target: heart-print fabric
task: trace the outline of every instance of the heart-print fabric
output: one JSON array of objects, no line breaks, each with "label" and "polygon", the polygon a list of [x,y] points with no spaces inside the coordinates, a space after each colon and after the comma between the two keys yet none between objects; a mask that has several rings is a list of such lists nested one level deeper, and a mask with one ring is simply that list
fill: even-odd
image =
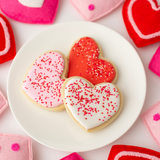
[{"label": "heart-print fabric", "polygon": [[84,18],[85,20],[89,21],[93,21],[102,17],[108,14],[119,6],[124,0],[70,0],[73,5]]},{"label": "heart-print fabric", "polygon": [[159,160],[160,158],[160,153],[153,150],[151,150],[149,149],[136,146],[120,145],[114,145],[114,147],[113,145],[109,154],[108,160],[129,160],[127,159],[132,160]]},{"label": "heart-print fabric", "polygon": [[41,24],[48,24],[53,23],[54,19],[55,19],[58,7],[59,1],[60,0],[44,0],[43,6],[39,8],[29,7],[25,6],[22,4],[17,0],[0,0],[0,6],[2,11],[9,17],[15,20],[26,23]]},{"label": "heart-print fabric", "polygon": [[67,107],[66,107],[77,122],[78,122],[87,130],[91,129],[100,125],[107,121],[119,110],[121,101],[120,94],[116,87],[113,84],[109,83],[105,83],[99,84],[93,87],[92,86],[89,82],[84,79],[80,77],[75,77],[67,80],[67,84],[65,81],[64,86],[65,90],[64,88],[63,99],[66,101],[64,102]]},{"label": "heart-print fabric", "polygon": [[68,77],[77,76],[83,77],[84,78],[91,82],[93,85],[98,84],[104,82],[108,82],[115,83],[115,82],[117,78],[117,71],[115,66],[108,60],[103,58],[102,56],[102,52],[99,47],[97,43],[92,38],[88,37],[82,37],[84,38],[80,38],[72,47],[69,54],[69,68]]},{"label": "heart-print fabric", "polygon": [[61,97],[61,88],[64,81],[64,79],[61,79],[61,75],[63,74],[65,62],[63,57],[60,53],[55,51],[51,51],[46,53],[41,56],[34,62],[27,75],[24,81],[23,82],[23,86],[22,88],[25,92],[32,100],[40,105],[45,108],[49,108],[51,109],[59,106],[63,104],[63,101]]},{"label": "heart-print fabric", "polygon": [[11,60],[15,57],[16,53],[16,48],[14,36],[11,25],[10,24],[6,18],[1,14],[0,15],[0,64],[8,61]]},{"label": "heart-print fabric", "polygon": [[126,26],[128,32],[130,36],[133,40],[137,47],[143,47],[159,41],[160,41],[160,26],[159,22],[160,18],[160,7],[158,7],[157,0],[126,0],[123,7],[123,16],[124,22]]}]

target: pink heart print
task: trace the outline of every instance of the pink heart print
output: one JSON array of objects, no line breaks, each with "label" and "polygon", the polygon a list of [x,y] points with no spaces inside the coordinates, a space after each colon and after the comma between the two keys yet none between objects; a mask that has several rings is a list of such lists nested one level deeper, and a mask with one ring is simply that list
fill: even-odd
[{"label": "pink heart print", "polygon": [[108,14],[119,6],[124,0],[70,0],[73,5],[84,18],[85,20],[89,21],[93,21],[102,17]]},{"label": "pink heart print", "polygon": [[64,103],[63,102],[61,96],[61,87],[64,81],[65,80],[60,78],[64,70],[64,59],[62,55],[58,52],[54,51],[50,51],[52,52],[47,52],[39,57],[33,64],[28,73],[23,83],[22,89],[31,99],[40,105],[44,108],[48,108],[53,109]]},{"label": "pink heart print", "polygon": [[41,24],[48,24],[53,23],[54,19],[55,19],[58,7],[59,1],[60,0],[43,0],[45,1],[39,0],[29,0],[31,1],[25,0],[0,0],[0,5],[2,12],[8,16],[9,17],[15,20],[26,23]]}]

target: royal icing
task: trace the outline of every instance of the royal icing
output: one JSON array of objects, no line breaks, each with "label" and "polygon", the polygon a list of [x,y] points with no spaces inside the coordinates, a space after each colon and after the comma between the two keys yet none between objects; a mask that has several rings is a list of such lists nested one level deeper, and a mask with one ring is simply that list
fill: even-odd
[{"label": "royal icing", "polygon": [[41,8],[44,2],[44,0],[17,0],[23,5],[29,7],[37,8]]},{"label": "royal icing", "polygon": [[63,57],[60,53],[56,52],[48,52],[39,57],[34,63],[26,77],[24,81],[23,82],[23,89],[29,97],[35,101],[36,102],[45,107],[56,107],[62,104],[63,102],[61,96],[61,87],[64,81],[65,80],[60,78],[62,77],[60,77],[63,72],[64,68],[64,61]]},{"label": "royal icing", "polygon": [[[143,39],[149,39],[154,38],[158,36],[160,36],[160,31],[150,34],[146,35],[142,33],[135,22],[134,18],[133,17],[133,8],[134,4],[139,0],[132,0],[129,5],[128,8],[128,17],[132,26],[133,27],[135,31],[139,36],[140,37]],[[157,8],[157,7],[153,1],[151,0],[147,0],[150,4],[153,10],[158,11],[160,11],[160,7]]]},{"label": "royal icing", "polygon": [[119,153],[118,153],[114,159],[115,160],[119,160],[121,157],[126,156],[139,157],[151,160],[160,160],[160,158],[158,158],[158,157],[143,153],[136,152],[130,151],[123,151]]},{"label": "royal icing", "polygon": [[5,42],[5,46],[3,50],[1,51],[0,52],[0,56],[4,55],[9,51],[11,43],[10,45],[10,35],[8,29],[8,28],[5,21],[0,17],[0,23],[4,31]]},{"label": "royal icing", "polygon": [[109,119],[118,111],[120,104],[120,97],[119,93],[117,89],[113,84],[109,83],[103,83],[92,88],[91,87],[88,82],[82,79],[78,78],[71,78],[73,79],[69,80],[65,87],[65,100],[66,104],[73,116],[82,126],[86,128],[86,130],[96,127],[107,121]]},{"label": "royal icing", "polygon": [[102,59],[98,59],[100,52],[99,48],[97,44],[92,38],[88,37],[84,37],[74,44],[70,51],[69,60],[69,68],[68,77],[77,76],[83,77],[84,78],[91,82],[93,85],[98,84],[104,82],[112,82],[114,79],[116,75],[116,72],[112,64],[109,62]]}]

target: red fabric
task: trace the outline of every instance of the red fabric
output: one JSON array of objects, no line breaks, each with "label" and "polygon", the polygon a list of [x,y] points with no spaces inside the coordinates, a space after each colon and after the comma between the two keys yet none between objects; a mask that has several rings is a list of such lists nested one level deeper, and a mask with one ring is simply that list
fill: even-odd
[{"label": "red fabric", "polygon": [[[133,5],[132,10],[132,14],[134,21],[141,32],[142,34],[147,35],[160,31],[160,10],[158,11],[153,9],[150,2],[146,0],[137,0]],[[129,19],[128,8],[128,7],[132,1],[133,0],[126,0],[123,7],[123,16],[124,22],[126,26],[128,33],[133,40],[137,47],[143,47],[159,41],[160,41],[160,36],[154,37],[155,38],[146,39],[140,38],[140,37],[134,29]],[[152,0],[155,5],[157,9],[158,7],[157,0]]]},{"label": "red fabric", "polygon": [[[1,64],[8,61],[13,59],[15,57],[16,53],[16,48],[14,36],[11,26],[7,19],[1,14],[0,13],[0,17],[3,18],[4,22],[5,21],[8,28],[9,34],[10,34],[10,38],[11,46],[8,52],[5,54],[1,56],[0,57],[0,64]],[[0,51],[4,49],[5,47],[5,40],[4,31],[2,26],[0,23]]]},{"label": "red fabric", "polygon": [[[123,151],[130,151],[139,153],[143,153],[145,154],[154,156],[160,158],[160,153],[149,149],[135,146],[121,145],[115,145],[113,146],[112,146],[108,159],[109,160],[114,160],[117,154]],[[119,160],[150,160],[147,158],[138,157],[132,156],[121,156],[123,157],[119,158]]]}]

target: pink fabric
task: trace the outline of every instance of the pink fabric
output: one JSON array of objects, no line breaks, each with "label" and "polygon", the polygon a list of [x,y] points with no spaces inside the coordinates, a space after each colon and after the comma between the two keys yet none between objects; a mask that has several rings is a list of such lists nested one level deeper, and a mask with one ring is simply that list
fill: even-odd
[{"label": "pink fabric", "polygon": [[155,139],[159,146],[160,148],[160,120],[155,121],[154,118],[154,116],[158,113],[160,113],[160,101],[158,102],[151,107],[146,111],[143,113],[142,118],[144,123],[153,137]]},{"label": "pink fabric", "polygon": [[[3,160],[33,160],[32,154],[32,150],[31,139],[29,137],[19,136],[21,135],[4,134],[0,134],[0,159]],[[14,145],[15,143],[18,144],[19,148],[19,150],[12,150],[13,143]]]},{"label": "pink fabric", "polygon": [[54,20],[57,12],[59,0],[45,0],[42,7],[40,8],[33,8],[27,7],[23,5],[17,0],[0,0],[0,6],[2,11],[9,17],[15,20],[26,23],[43,24],[48,24],[53,23]]},{"label": "pink fabric", "polygon": [[79,155],[75,152],[59,160],[85,160],[81,157],[79,156],[81,155]]},{"label": "pink fabric", "polygon": [[149,67],[150,70],[159,76],[160,76],[160,45],[159,47],[154,55],[151,60],[148,67]]},{"label": "pink fabric", "polygon": [[1,91],[0,92],[0,114],[5,110],[8,105],[8,103]]},{"label": "pink fabric", "polygon": [[73,5],[85,19],[85,20],[89,21],[93,21],[102,17],[106,15],[112,11],[120,5],[124,0],[70,0]]}]

